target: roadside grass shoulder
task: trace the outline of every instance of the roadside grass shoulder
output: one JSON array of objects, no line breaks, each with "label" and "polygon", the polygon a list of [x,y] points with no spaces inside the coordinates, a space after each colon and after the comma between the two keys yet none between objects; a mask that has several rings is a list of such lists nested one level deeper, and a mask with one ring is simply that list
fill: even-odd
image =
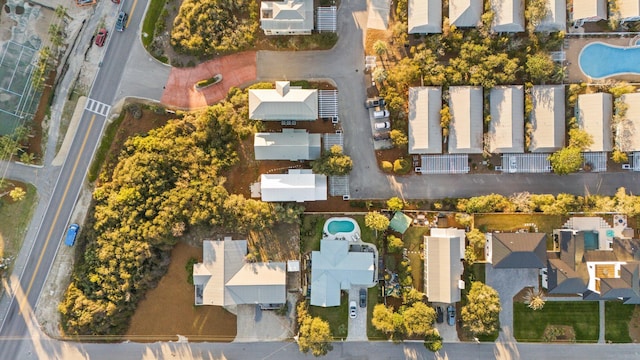
[{"label": "roadside grass shoulder", "polygon": [[125,117],[125,113],[123,111],[120,116],[108,125],[100,144],[97,150],[94,158],[91,164],[87,175],[89,182],[93,183],[97,179],[104,164],[108,156],[117,156],[117,154],[109,154],[109,150],[119,128]]},{"label": "roadside grass shoulder", "polygon": [[153,41],[157,21],[166,3],[166,0],[150,0],[147,11],[145,17],[143,21],[142,30],[142,42],[146,49]]},{"label": "roadside grass shoulder", "polygon": [[26,194],[23,200],[16,202],[10,202],[0,198],[0,219],[3,219],[0,223],[0,258],[7,257],[12,257],[17,255],[22,245],[27,228],[30,222],[37,203],[37,192],[35,187],[30,184],[25,184],[25,188]]}]

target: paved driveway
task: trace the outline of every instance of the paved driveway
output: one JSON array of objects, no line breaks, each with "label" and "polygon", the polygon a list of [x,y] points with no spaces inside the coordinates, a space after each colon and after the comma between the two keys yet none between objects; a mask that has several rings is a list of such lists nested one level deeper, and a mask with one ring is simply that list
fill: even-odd
[{"label": "paved driveway", "polygon": [[352,285],[349,294],[349,302],[354,301],[356,302],[357,310],[357,317],[354,319],[349,318],[348,323],[348,332],[347,341],[368,341],[367,332],[367,307],[363,308],[359,307],[359,291],[361,286]]},{"label": "paved driveway", "polygon": [[491,264],[486,264],[486,283],[493,288],[499,293],[502,309],[500,315],[501,337],[511,338],[513,335],[513,297],[525,287],[538,287],[538,269],[494,269]]},{"label": "paved driveway", "polygon": [[234,341],[239,342],[280,341],[290,339],[295,335],[294,332],[295,326],[294,321],[296,301],[295,296],[288,294],[288,311],[287,316],[281,316],[277,315],[275,310],[262,310],[256,305],[237,305],[237,334]]}]

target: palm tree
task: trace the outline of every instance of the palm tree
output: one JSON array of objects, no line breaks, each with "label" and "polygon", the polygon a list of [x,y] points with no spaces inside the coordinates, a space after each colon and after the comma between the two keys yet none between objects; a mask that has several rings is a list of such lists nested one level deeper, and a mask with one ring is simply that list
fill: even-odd
[{"label": "palm tree", "polygon": [[373,47],[374,52],[376,53],[378,57],[382,58],[383,55],[387,54],[388,50],[387,44],[383,41],[382,40],[378,40],[374,42]]}]

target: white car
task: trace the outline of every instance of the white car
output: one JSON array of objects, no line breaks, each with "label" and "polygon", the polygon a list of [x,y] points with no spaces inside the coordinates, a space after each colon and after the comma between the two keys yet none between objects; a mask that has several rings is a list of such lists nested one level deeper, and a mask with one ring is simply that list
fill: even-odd
[{"label": "white car", "polygon": [[374,126],[375,129],[378,130],[389,129],[390,127],[390,122],[386,121],[384,122],[376,122]]},{"label": "white car", "polygon": [[378,111],[374,111],[373,114],[373,115],[375,119],[380,119],[387,118],[391,115],[390,114],[388,110],[382,110]]},{"label": "white car", "polygon": [[351,301],[349,305],[349,317],[353,319],[357,317],[357,305],[355,301]]}]

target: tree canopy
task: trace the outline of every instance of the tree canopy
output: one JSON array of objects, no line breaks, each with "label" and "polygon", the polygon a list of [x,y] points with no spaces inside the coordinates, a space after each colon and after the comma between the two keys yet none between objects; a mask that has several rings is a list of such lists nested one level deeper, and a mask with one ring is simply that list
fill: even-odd
[{"label": "tree canopy", "polygon": [[316,357],[325,355],[332,350],[331,342],[332,338],[329,323],[326,321],[318,317],[313,317],[308,313],[306,300],[298,304],[297,309],[297,316],[299,328],[298,345],[301,352],[306,353],[310,351]]},{"label": "tree canopy", "polygon": [[472,283],[471,288],[467,296],[467,305],[463,306],[461,312],[461,318],[465,327],[474,334],[479,335],[489,334],[498,330],[499,318],[499,314],[501,310],[500,300],[497,291],[482,282],[477,281]]},{"label": "tree canopy", "polygon": [[312,162],[312,168],[315,173],[329,175],[346,175],[353,169],[353,163],[350,157],[344,154],[341,145],[333,145],[329,151],[323,153],[320,158]]},{"label": "tree canopy", "polygon": [[383,231],[387,229],[390,223],[388,217],[376,211],[366,213],[365,218],[365,225],[370,228],[379,231]]}]

